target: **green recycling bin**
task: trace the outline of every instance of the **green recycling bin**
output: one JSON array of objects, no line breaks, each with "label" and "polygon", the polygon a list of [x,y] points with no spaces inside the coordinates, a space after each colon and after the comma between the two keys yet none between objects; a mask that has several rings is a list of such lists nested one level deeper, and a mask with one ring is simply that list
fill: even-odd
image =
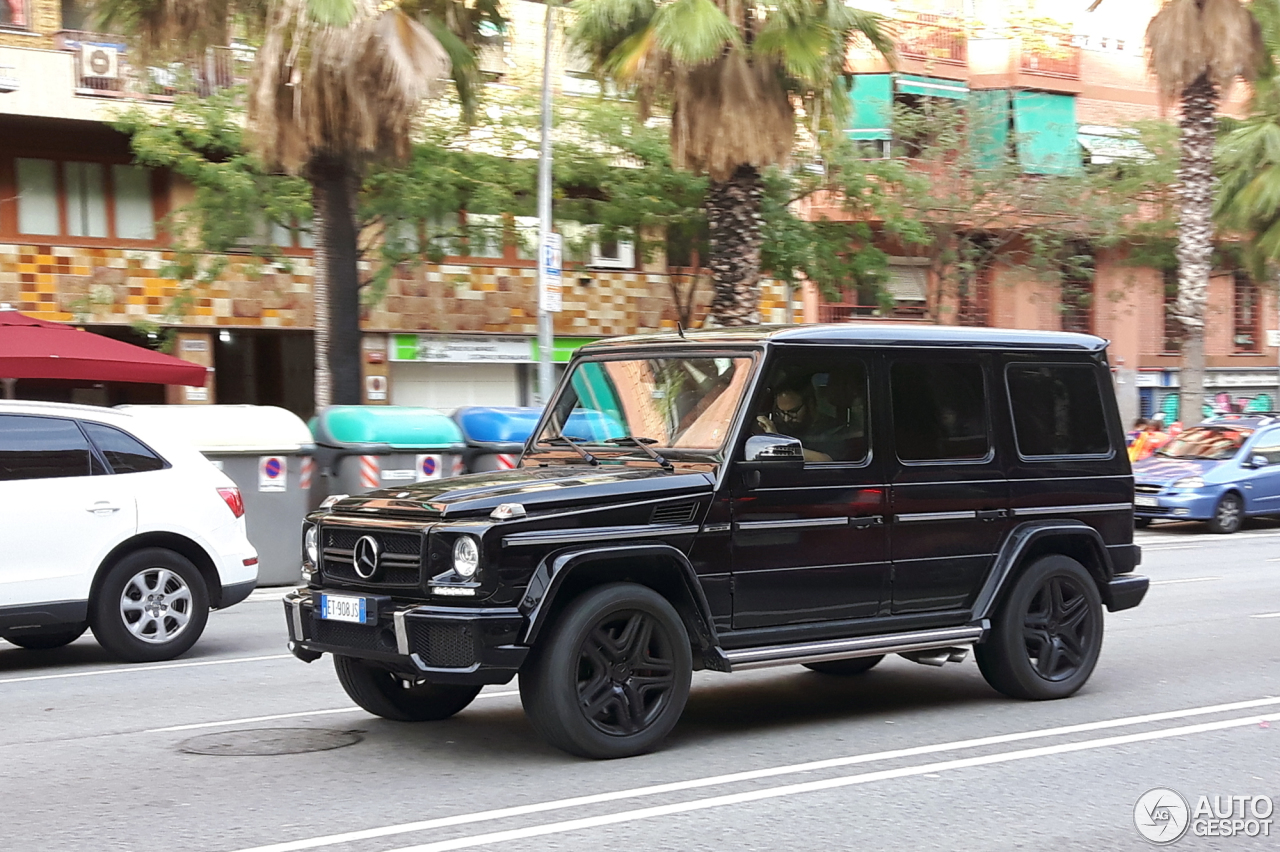
[{"label": "green recycling bin", "polygon": [[326,496],[341,494],[361,494],[382,488],[454,476],[462,472],[465,445],[462,434],[456,423],[441,412],[428,408],[400,406],[328,406],[312,422],[320,487],[312,497],[315,506]]},{"label": "green recycling bin", "polygon": [[313,482],[312,436],[304,421],[286,409],[270,406],[246,405],[170,405],[136,406],[125,405],[118,408],[168,434],[181,435],[238,485],[243,497],[248,538],[259,553],[259,586],[288,585],[301,580],[301,523],[311,504],[310,493]]}]

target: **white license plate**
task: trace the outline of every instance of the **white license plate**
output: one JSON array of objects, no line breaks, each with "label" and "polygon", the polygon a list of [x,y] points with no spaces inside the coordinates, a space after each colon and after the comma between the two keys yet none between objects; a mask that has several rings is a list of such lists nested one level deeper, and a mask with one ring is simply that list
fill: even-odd
[{"label": "white license plate", "polygon": [[356,623],[366,623],[368,612],[368,599],[361,597],[328,595],[320,595],[320,619]]},{"label": "white license plate", "polygon": [[1134,500],[1135,506],[1150,507],[1155,507],[1159,505],[1159,502],[1157,498],[1153,496],[1135,496]]}]

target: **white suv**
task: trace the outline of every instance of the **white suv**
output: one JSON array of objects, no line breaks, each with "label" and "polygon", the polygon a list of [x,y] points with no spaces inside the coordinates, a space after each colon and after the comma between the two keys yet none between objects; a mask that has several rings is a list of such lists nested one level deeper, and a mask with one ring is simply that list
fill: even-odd
[{"label": "white suv", "polygon": [[76,640],[88,626],[103,647],[125,660],[139,662],[169,659],[187,651],[202,634],[210,608],[225,608],[246,598],[257,583],[257,552],[247,539],[242,496],[231,480],[179,437],[151,432],[129,415],[106,408],[0,400],[0,637],[29,650],[56,648]]}]

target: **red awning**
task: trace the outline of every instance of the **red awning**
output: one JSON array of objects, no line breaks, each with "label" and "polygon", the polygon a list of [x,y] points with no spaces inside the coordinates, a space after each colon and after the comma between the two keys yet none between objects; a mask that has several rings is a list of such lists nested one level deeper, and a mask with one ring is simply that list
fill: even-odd
[{"label": "red awning", "polygon": [[208,372],[204,366],[106,337],[77,329],[67,324],[40,320],[9,309],[0,309],[0,378],[23,379],[61,379],[169,384],[204,387]]}]

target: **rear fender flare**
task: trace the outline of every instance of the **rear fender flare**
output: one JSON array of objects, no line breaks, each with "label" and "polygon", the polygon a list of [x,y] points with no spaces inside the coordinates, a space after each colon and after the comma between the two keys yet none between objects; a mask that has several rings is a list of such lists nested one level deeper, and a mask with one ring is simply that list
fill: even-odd
[{"label": "rear fender flare", "polygon": [[718,661],[723,657],[706,598],[692,565],[684,553],[669,545],[654,544],[619,547],[600,547],[561,552],[549,555],[538,565],[518,606],[529,622],[521,642],[532,646],[557,609],[557,602],[563,603],[566,590],[572,591],[573,579],[589,580],[591,575],[599,574],[607,580],[623,579],[649,586],[669,597],[685,623],[695,654],[695,661],[701,654],[708,668],[719,668]]},{"label": "rear fender flare", "polygon": [[973,605],[972,616],[974,621],[989,618],[1028,554],[1034,552],[1036,544],[1051,538],[1066,538],[1072,540],[1072,544],[1085,547],[1093,559],[1081,560],[1097,585],[1105,603],[1108,596],[1108,583],[1114,575],[1110,555],[1098,531],[1079,520],[1029,522],[1019,525],[1008,535],[992,568]]}]

